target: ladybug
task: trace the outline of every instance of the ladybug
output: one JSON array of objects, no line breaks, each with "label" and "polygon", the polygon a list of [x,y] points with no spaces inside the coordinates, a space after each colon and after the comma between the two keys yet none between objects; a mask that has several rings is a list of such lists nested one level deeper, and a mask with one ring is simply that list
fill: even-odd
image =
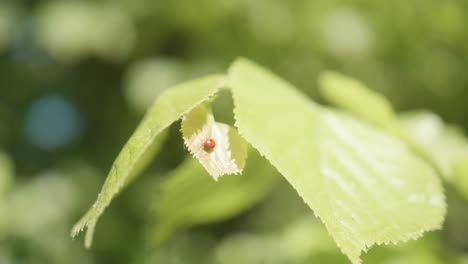
[{"label": "ladybug", "polygon": [[206,139],[203,144],[203,146],[205,150],[205,151],[209,151],[213,150],[216,145],[216,142],[212,139]]}]

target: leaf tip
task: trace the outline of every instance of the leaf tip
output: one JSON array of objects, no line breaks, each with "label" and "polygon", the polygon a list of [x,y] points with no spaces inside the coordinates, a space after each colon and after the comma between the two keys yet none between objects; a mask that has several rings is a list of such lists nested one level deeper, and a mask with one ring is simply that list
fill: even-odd
[{"label": "leaf tip", "polygon": [[96,220],[92,220],[88,218],[89,213],[82,218],[73,226],[71,230],[70,235],[73,239],[86,229],[85,239],[84,243],[85,247],[89,249],[91,247],[94,234],[95,227],[97,222]]},{"label": "leaf tip", "polygon": [[84,243],[86,248],[88,249],[92,246],[92,242],[93,240],[96,223],[97,222],[93,221],[89,223],[88,222],[87,229],[85,236],[85,243]]}]

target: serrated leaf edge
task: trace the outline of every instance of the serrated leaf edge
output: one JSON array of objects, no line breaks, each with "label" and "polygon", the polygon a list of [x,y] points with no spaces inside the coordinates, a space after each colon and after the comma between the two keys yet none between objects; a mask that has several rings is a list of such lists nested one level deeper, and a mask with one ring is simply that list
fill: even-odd
[{"label": "serrated leaf edge", "polygon": [[[343,248],[331,234],[330,232],[327,232],[333,239],[342,253],[347,256],[350,261],[354,264],[358,264],[362,263],[362,259],[360,257],[362,252],[367,253],[372,246],[377,245],[387,245],[391,244],[395,245],[398,243],[405,243],[411,240],[415,240],[421,237],[424,233],[441,229],[446,211],[446,197],[444,193],[444,205],[445,213],[435,222],[439,222],[439,224],[435,226],[422,226],[419,231],[407,233],[400,236],[396,239],[391,240],[375,241],[371,245],[363,244],[364,247],[360,247],[360,250],[358,254],[351,254],[343,250]],[[237,119],[238,113],[236,106],[236,101],[237,103],[235,92],[231,92],[234,100],[234,117],[235,121],[234,125],[237,129],[239,134],[259,152],[261,156],[265,158],[271,165],[277,169],[280,174],[284,175],[285,170],[268,157],[268,151],[261,148],[254,142],[250,141],[243,130],[239,125],[239,120]],[[234,68],[237,61],[246,61],[250,63],[250,61],[243,58],[240,58],[233,62],[227,72],[227,87],[232,90],[230,78],[232,69]],[[329,225],[318,215],[312,210],[314,215],[324,224],[327,230],[331,230]],[[299,195],[305,204],[309,206],[303,197],[303,195]],[[297,193],[301,193],[295,186],[291,184]],[[311,107],[313,106],[315,111],[317,106],[311,103]],[[267,71],[276,76],[276,75],[267,69],[261,68]],[[280,79],[286,82],[286,80]]]},{"label": "serrated leaf edge", "polygon": [[[189,139],[183,134],[185,124],[184,119],[185,121],[186,115],[191,112],[189,110],[182,118],[181,126],[180,131],[182,135],[186,149],[191,154],[193,158],[197,159],[201,164],[214,179],[216,181],[221,177],[225,175],[239,175],[243,173],[243,168],[239,168],[239,166],[236,161],[233,157],[232,152],[230,147],[231,143],[228,136],[229,130],[226,134],[226,136],[221,138],[225,141],[224,144],[219,144],[226,147],[222,151],[226,153],[231,164],[233,164],[235,168],[231,170],[224,174],[212,174],[209,168],[207,168],[205,164],[198,159],[195,152],[191,148],[189,144],[190,137]],[[215,121],[213,116],[209,114],[208,119],[208,125],[214,126],[210,129],[221,129],[220,126],[225,126],[229,129],[236,129],[226,124],[220,123]],[[195,134],[199,134],[206,128],[204,127],[196,130]]]},{"label": "serrated leaf edge", "polygon": [[[91,245],[95,227],[99,218],[93,217],[90,220],[92,214],[99,216],[104,212],[108,205],[104,206],[99,206],[100,197],[102,196],[102,189],[93,205],[87,212],[73,227],[70,233],[71,237],[74,238],[86,228],[87,228],[87,232],[85,236],[85,247],[90,249]],[[216,94],[226,85],[226,76],[223,76],[219,82],[216,89],[212,90],[214,91],[201,100],[198,101],[185,111],[179,119],[199,105],[208,100]],[[130,166],[128,172],[136,165],[136,161],[145,153],[152,144],[158,135],[160,135],[162,131],[168,128],[172,124],[178,120],[176,120],[164,126],[152,136],[150,141],[144,146],[143,151],[140,152],[134,162]],[[119,192],[119,190],[123,184],[118,185],[117,190],[111,195],[114,195]],[[107,177],[105,182],[103,186],[105,185],[107,180],[110,177]],[[115,163],[113,163],[112,168],[115,168]]]}]

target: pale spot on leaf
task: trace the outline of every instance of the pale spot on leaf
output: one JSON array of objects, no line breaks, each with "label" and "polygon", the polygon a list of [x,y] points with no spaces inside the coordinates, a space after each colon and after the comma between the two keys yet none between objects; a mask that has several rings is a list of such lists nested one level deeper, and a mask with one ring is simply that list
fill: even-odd
[{"label": "pale spot on leaf", "polygon": [[[213,115],[207,110],[205,106],[201,105],[194,109],[183,118],[182,124],[181,128],[185,144],[194,157],[198,160],[212,177],[216,180],[220,177],[227,174],[237,174],[241,173],[245,165],[245,161],[247,156],[247,148],[245,142],[238,134],[235,128],[225,124],[215,122]],[[204,147],[205,140],[213,139],[216,144],[212,150],[206,150]]]}]

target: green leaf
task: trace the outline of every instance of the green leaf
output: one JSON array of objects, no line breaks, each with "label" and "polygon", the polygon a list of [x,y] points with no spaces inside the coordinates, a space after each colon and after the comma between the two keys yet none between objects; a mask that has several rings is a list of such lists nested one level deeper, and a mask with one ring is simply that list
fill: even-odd
[{"label": "green leaf", "polygon": [[320,88],[322,93],[328,101],[374,124],[383,128],[388,132],[398,137],[410,146],[413,151],[427,162],[431,164],[438,174],[442,176],[448,177],[446,173],[446,169],[440,166],[441,164],[423,147],[409,134],[402,128],[397,116],[390,102],[382,95],[371,90],[362,83],[358,81],[335,72],[324,72],[320,78]]},{"label": "green leaf", "polygon": [[452,182],[454,187],[464,196],[467,201],[468,199],[468,157],[464,157],[464,158],[457,159],[457,160],[453,162],[453,177],[451,181]]},{"label": "green leaf", "polygon": [[9,156],[5,153],[0,150],[0,198],[9,190],[11,185],[13,181],[14,168],[13,163]]},{"label": "green leaf", "polygon": [[327,100],[335,105],[347,110],[381,126],[387,128],[394,128],[397,120],[395,112],[391,104],[384,96],[369,89],[362,83],[354,79],[345,76],[336,72],[328,71],[321,74],[319,78],[319,83],[320,91]]},{"label": "green leaf", "polygon": [[[319,222],[312,219],[310,215],[297,218],[293,221],[285,226],[272,232],[253,232],[250,230],[231,234],[218,243],[215,253],[216,259],[215,263],[220,264],[235,264],[240,263],[259,264],[266,263],[271,264],[298,263],[342,263],[347,260],[336,248],[333,241]],[[327,254],[338,256],[333,259],[339,261],[326,261],[322,259],[314,258],[314,255]]]},{"label": "green leaf", "polygon": [[9,221],[12,214],[7,201],[7,196],[13,184],[14,170],[14,165],[8,154],[0,150],[0,240],[2,240],[5,235],[9,230]]},{"label": "green leaf", "polygon": [[94,228],[100,216],[115,196],[143,170],[144,170],[154,156],[158,151],[164,138],[163,130],[165,129],[195,107],[214,95],[222,86],[224,82],[224,76],[220,75],[212,75],[175,86],[165,91],[155,102],[150,108],[141,122],[116,159],[97,199],[90,209],[72,229],[71,235],[75,236],[86,227],[88,228],[85,240],[85,244],[88,248],[91,245]]},{"label": "green leaf", "polygon": [[425,111],[415,111],[400,115],[400,123],[402,127],[408,134],[430,157],[437,165],[440,169],[446,180],[468,200],[468,140],[461,129],[457,126],[445,124],[440,117],[433,113]]},{"label": "green leaf", "polygon": [[213,235],[206,231],[196,231],[192,232],[184,232],[171,238],[162,245],[145,252],[141,254],[142,258],[132,262],[132,263],[145,264],[213,264],[213,250],[216,246],[217,242]]},{"label": "green leaf", "polygon": [[276,185],[279,178],[275,169],[255,151],[250,151],[246,168],[242,174],[223,178],[216,182],[211,179],[206,171],[196,160],[190,158],[169,175],[162,185],[157,199],[155,203],[155,214],[156,224],[154,229],[151,233],[153,244],[157,244],[168,238],[175,231],[192,226],[217,222],[237,215],[252,207],[264,198]]},{"label": "green leaf", "polygon": [[452,126],[446,126],[438,116],[428,112],[415,112],[403,115],[398,117],[388,100],[381,95],[371,90],[359,81],[353,79],[334,72],[324,72],[320,78],[320,86],[322,94],[332,103],[357,115],[385,129],[410,145],[413,151],[427,161],[431,163],[440,174],[447,179],[452,178],[454,174],[453,170],[454,162],[458,159],[468,155],[468,143],[460,129]]},{"label": "green leaf", "polygon": [[[182,120],[181,129],[185,144],[194,157],[200,162],[211,176],[216,180],[220,177],[226,174],[237,174],[241,173],[245,165],[245,161],[247,157],[247,146],[245,142],[239,135],[236,129],[228,125],[216,122],[212,113],[210,113],[204,105],[200,105],[187,114]],[[215,147],[211,150],[204,149],[204,142],[209,139],[215,141]]]},{"label": "green leaf", "polygon": [[[437,229],[441,227],[444,219],[446,206],[441,184],[437,175],[430,165],[417,156],[402,142],[381,132],[347,115],[329,112],[324,115],[325,126],[321,138],[322,142],[320,172],[327,180],[324,185],[327,191],[323,196],[328,197],[330,213],[335,216],[329,217],[332,224],[327,228],[340,230],[335,238],[339,244],[345,244],[349,249],[348,255],[354,262],[358,262],[357,258],[360,249],[365,250],[373,244],[392,243],[418,238],[424,231]],[[355,226],[346,232],[341,230]]]},{"label": "green leaf", "polygon": [[455,161],[466,158],[468,157],[468,141],[460,128],[450,125],[446,125],[440,117],[432,113],[425,111],[415,111],[400,115],[400,124],[403,129],[412,139],[416,143],[426,152],[442,171],[444,176],[449,180],[454,176],[453,166]]},{"label": "green leaf", "polygon": [[440,181],[431,166],[413,154],[404,143],[376,128],[342,113],[336,113],[318,106],[296,91],[293,86],[251,62],[242,59],[235,62],[230,69],[228,77],[234,99],[236,126],[242,136],[275,166],[322,221],[338,245],[353,263],[360,263],[360,253],[375,244],[394,243],[419,237],[423,232],[440,228],[445,214],[445,201]]}]

